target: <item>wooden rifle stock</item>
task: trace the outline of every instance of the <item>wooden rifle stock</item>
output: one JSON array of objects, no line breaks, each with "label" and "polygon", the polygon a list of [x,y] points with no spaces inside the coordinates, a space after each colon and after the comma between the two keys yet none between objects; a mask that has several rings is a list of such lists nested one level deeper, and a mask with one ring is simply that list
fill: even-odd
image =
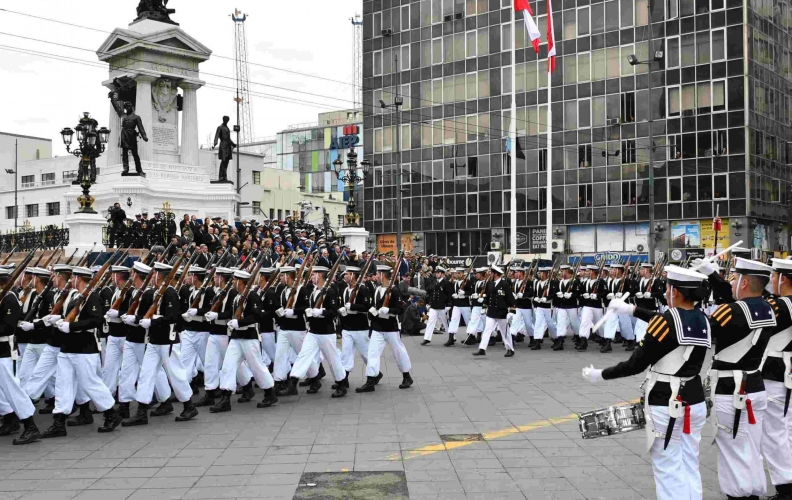
[{"label": "wooden rifle stock", "polygon": [[[155,294],[153,299],[152,304],[144,316],[144,319],[151,319],[156,313],[162,298],[164,294],[171,282],[174,278],[178,270],[182,265],[188,252],[184,252],[177,262],[172,268],[167,278],[163,282]],[[182,281],[186,275],[189,268],[189,262],[188,267],[184,270],[180,281]],[[152,273],[157,272],[152,269]]]},{"label": "wooden rifle stock", "polygon": [[50,278],[41,293],[42,294],[38,294],[29,308],[23,320],[25,322],[32,322],[35,318],[41,306],[44,297],[52,290],[54,283],[52,279]]},{"label": "wooden rifle stock", "polygon": [[403,251],[399,253],[392,267],[391,274],[391,279],[388,287],[385,292],[383,299],[383,307],[389,307],[391,294],[392,289],[397,285],[393,283],[397,273],[397,268],[400,262],[403,257]]},{"label": "wooden rifle stock", "polygon": [[122,250],[118,248],[111,258],[108,259],[99,271],[97,271],[87,286],[74,298],[70,304],[70,310],[63,321],[67,322],[74,322],[80,311],[82,303],[89,297],[93,290],[100,282],[109,268],[115,260],[121,251]]},{"label": "wooden rifle stock", "polygon": [[50,256],[47,260],[43,265],[42,267],[46,269],[47,268],[49,267],[53,260],[56,255],[63,252],[64,248],[62,244],[54,253],[50,255]]},{"label": "wooden rifle stock", "polygon": [[321,289],[314,306],[317,310],[321,308],[328,289],[335,279],[341,260],[342,259],[338,258],[328,274],[328,275],[322,288]]},{"label": "wooden rifle stock", "polygon": [[79,267],[84,266],[87,262],[90,255],[93,251],[96,246],[96,243],[94,243],[90,251],[86,252],[75,265],[75,267]]},{"label": "wooden rifle stock", "polygon": [[550,287],[553,280],[556,279],[558,268],[560,265],[560,261],[556,258],[550,272],[548,276],[548,280],[546,288],[544,290],[543,295],[544,299],[548,297]]},{"label": "wooden rifle stock", "polygon": [[361,271],[361,274],[354,287],[350,295],[349,304],[354,304],[358,291],[374,260],[376,253],[373,251],[369,258],[364,267]]},{"label": "wooden rifle stock", "polygon": [[290,292],[290,296],[285,309],[292,309],[296,299],[297,290],[304,280],[304,269],[310,259],[312,261],[309,269],[308,276],[310,276],[313,266],[315,254],[319,249],[317,248],[312,250],[311,253],[307,255],[300,267],[296,276]]},{"label": "wooden rifle stock", "polygon": [[578,274],[581,266],[582,259],[582,255],[580,255],[575,269],[574,270],[573,275],[568,284],[566,292],[569,293],[571,292],[573,283],[575,279],[577,279]]},{"label": "wooden rifle stock", "polygon": [[80,249],[75,249],[74,251],[65,263],[65,265],[70,265],[76,254],[79,250]]},{"label": "wooden rifle stock", "polygon": [[5,257],[0,265],[4,265],[7,264],[10,259],[14,254],[16,251],[18,247],[19,246],[14,246],[8,255]]},{"label": "wooden rifle stock", "polygon": [[14,285],[16,281],[19,277],[24,271],[27,266],[33,258],[33,257],[37,248],[28,253],[19,266],[16,267],[7,283],[5,284],[0,292],[0,302],[1,302]]},{"label": "wooden rifle stock", "polygon": [[239,320],[242,318],[247,299],[252,290],[257,279],[257,276],[265,260],[260,258],[251,272],[251,275],[242,294],[240,294],[240,299],[234,314],[234,319]]}]

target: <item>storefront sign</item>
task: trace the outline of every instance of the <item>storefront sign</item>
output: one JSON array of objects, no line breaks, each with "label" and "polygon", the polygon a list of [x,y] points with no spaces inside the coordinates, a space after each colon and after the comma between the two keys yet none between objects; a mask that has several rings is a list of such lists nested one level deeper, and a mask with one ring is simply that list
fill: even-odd
[{"label": "storefront sign", "polygon": [[[706,249],[710,250],[715,248],[715,233],[712,220],[702,220],[700,224],[701,246]],[[721,219],[722,223],[723,229],[718,232],[718,237],[717,246],[720,250],[730,246],[729,225],[729,218],[725,218]],[[708,255],[712,255],[714,253],[709,250]]]},{"label": "storefront sign", "polygon": [[672,248],[701,248],[701,231],[699,221],[680,221],[678,222],[671,222],[671,228]]},{"label": "storefront sign", "polygon": [[542,253],[546,253],[546,239],[546,227],[533,227],[527,228],[523,228],[518,228],[517,237],[517,248],[519,253],[523,254],[527,253],[531,254]]},{"label": "storefront sign", "polygon": [[358,145],[360,141],[359,132],[359,127],[356,125],[347,125],[343,127],[343,136],[339,137],[333,137],[331,140],[330,149],[347,149],[352,148]]},{"label": "storefront sign", "polygon": [[[396,234],[382,234],[377,236],[377,251],[380,253],[384,253],[391,252],[395,255],[397,251],[396,238]],[[414,252],[412,233],[402,233],[402,250],[408,252]]]}]

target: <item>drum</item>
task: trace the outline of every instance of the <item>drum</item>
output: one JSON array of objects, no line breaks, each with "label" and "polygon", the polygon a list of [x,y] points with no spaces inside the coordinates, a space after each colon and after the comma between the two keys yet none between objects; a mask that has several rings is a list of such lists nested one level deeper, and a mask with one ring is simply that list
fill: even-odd
[{"label": "drum", "polygon": [[579,416],[579,424],[583,439],[594,438],[605,435],[610,435],[608,421],[609,409],[603,409],[581,414]]},{"label": "drum", "polygon": [[627,432],[644,428],[646,424],[644,410],[641,405],[627,404],[629,405],[614,406],[603,409],[585,413],[579,415],[579,424],[583,439],[587,439]]}]

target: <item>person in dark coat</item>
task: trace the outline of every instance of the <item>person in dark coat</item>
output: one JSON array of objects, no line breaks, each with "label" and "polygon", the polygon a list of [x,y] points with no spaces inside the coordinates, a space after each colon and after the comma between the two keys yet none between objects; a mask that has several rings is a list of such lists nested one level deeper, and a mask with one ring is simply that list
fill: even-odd
[{"label": "person in dark coat", "polygon": [[511,286],[503,277],[503,270],[494,264],[491,268],[494,278],[489,281],[483,297],[479,297],[477,301],[487,307],[487,318],[479,349],[474,355],[479,356],[485,355],[489,343],[489,339],[496,329],[503,333],[503,341],[507,351],[505,357],[510,357],[514,355],[514,349],[511,335],[506,324],[506,319],[510,308],[515,307],[515,300]]}]

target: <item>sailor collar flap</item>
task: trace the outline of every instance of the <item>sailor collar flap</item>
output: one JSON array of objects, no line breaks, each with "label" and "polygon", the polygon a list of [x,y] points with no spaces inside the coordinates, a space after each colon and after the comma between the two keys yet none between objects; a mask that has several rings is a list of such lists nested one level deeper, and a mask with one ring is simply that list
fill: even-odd
[{"label": "sailor collar flap", "polygon": [[673,319],[675,329],[678,343],[682,346],[702,346],[707,348],[711,348],[711,334],[709,322],[703,314],[698,314],[693,311],[684,313],[684,321],[678,309],[672,307],[669,311]]},{"label": "sailor collar flap", "polygon": [[771,305],[763,300],[753,300],[749,302],[739,301],[734,303],[741,308],[746,319],[748,326],[753,329],[776,326],[776,318]]}]

